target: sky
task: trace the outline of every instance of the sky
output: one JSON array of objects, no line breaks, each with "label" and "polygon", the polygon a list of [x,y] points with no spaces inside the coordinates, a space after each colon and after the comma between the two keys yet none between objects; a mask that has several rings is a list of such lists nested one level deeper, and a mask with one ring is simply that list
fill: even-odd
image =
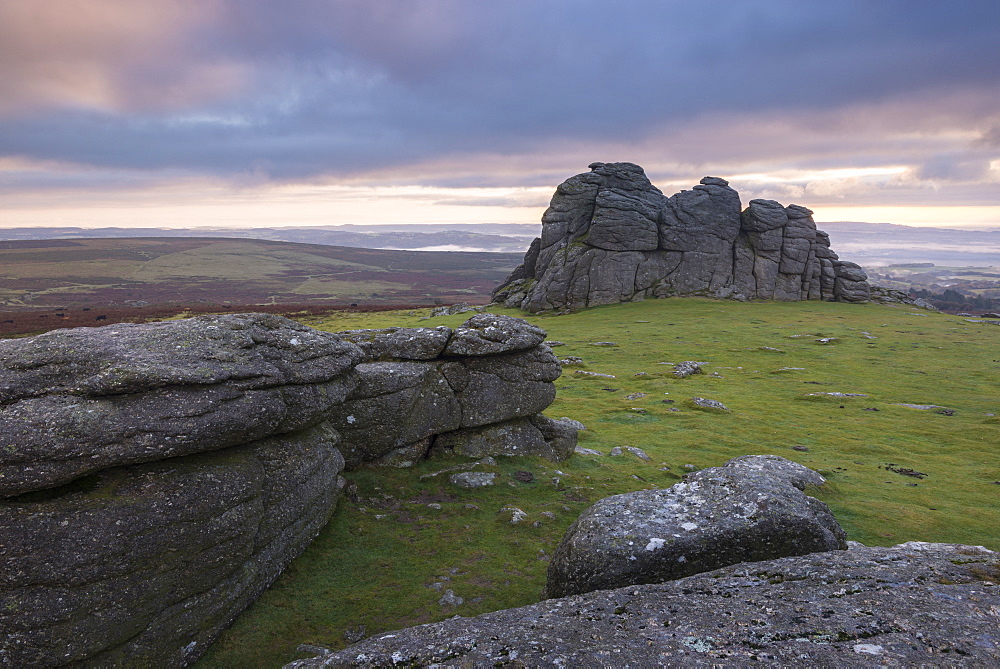
[{"label": "sky", "polygon": [[556,185],[595,162],[629,161],[642,165],[653,183],[669,195],[712,175],[727,178],[743,199],[764,198],[811,207],[818,221],[861,221],[961,227],[1000,226],[1000,3],[995,0],[717,0],[713,2],[660,0],[128,0],[0,0],[0,226],[236,226],[447,223],[537,223]]}]

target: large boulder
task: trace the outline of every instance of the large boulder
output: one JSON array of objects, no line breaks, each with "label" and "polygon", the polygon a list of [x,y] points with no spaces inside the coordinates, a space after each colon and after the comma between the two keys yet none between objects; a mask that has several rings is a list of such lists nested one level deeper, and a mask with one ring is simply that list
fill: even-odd
[{"label": "large boulder", "polygon": [[548,567],[546,590],[551,598],[634,584],[664,582],[730,565],[828,550],[846,549],[846,536],[825,504],[801,492],[808,485],[821,485],[825,479],[807,468],[777,456],[743,456],[718,467],[697,471],[669,489],[646,490],[604,498],[583,512],[567,531]]},{"label": "large boulder", "polygon": [[480,452],[484,455],[535,455],[559,460],[573,451],[567,445],[576,435],[543,436],[541,426],[550,433],[549,420],[539,414],[555,400],[554,380],[562,373],[558,360],[544,342],[546,332],[522,319],[486,313],[477,314],[457,328],[395,328],[373,331],[351,331],[338,334],[362,347],[366,360],[355,368],[356,384],[343,402],[328,412],[332,423],[344,438],[341,448],[349,469],[367,463],[393,465],[412,464],[425,456],[436,438],[441,441],[431,454]]},{"label": "large boulder", "polygon": [[841,262],[829,248],[829,236],[817,229],[810,210],[796,205],[784,206],[772,200],[752,200],[742,212],[739,194],[721,177],[704,177],[698,185],[667,198],[648,181],[641,167],[630,163],[593,163],[590,172],[572,177],[558,187],[542,220],[542,235],[531,244],[522,264],[493,292],[494,301],[533,312],[585,307],[676,295],[704,295],[723,298],[795,300],[824,299],[857,302],[867,301],[869,288],[863,271],[855,264]]},{"label": "large boulder", "polygon": [[0,666],[63,666],[83,662],[90,666],[185,666],[202,654],[215,637],[271,584],[289,562],[301,552],[329,520],[344,482],[339,475],[344,462],[336,447],[338,436],[326,423],[240,446],[156,462],[104,469],[65,486],[37,491],[0,502]]},{"label": "large boulder", "polygon": [[56,486],[105,468],[214,450],[304,428],[323,421],[330,405],[341,402],[354,385],[350,371],[362,357],[360,349],[332,334],[314,330],[284,318],[266,314],[232,314],[149,324],[121,324],[97,328],[58,329],[32,338],[0,340],[0,496],[10,496],[40,488]]},{"label": "large boulder", "polygon": [[856,548],[736,565],[666,583],[603,590],[465,618],[457,616],[442,622],[377,635],[340,651],[290,663],[286,668],[416,666],[459,667],[511,665],[581,667],[604,666],[1000,666],[1000,554],[973,546],[910,543],[888,548]]}]

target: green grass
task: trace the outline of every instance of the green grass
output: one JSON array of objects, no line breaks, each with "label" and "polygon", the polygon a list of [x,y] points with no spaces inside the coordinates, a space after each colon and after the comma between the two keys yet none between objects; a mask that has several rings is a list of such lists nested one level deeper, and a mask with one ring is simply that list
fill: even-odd
[{"label": "green grass", "polygon": [[[1000,412],[1000,328],[905,307],[824,303],[740,303],[693,299],[670,299],[598,308],[571,315],[527,317],[567,345],[553,349],[558,356],[579,355],[586,365],[565,368],[549,417],[572,416],[586,425],[579,444],[606,453],[616,446],[638,446],[654,459],[648,464],[632,456],[576,456],[560,464],[537,459],[497,458],[498,486],[469,492],[449,485],[446,474],[420,479],[457,461],[429,461],[409,470],[363,469],[346,474],[352,485],[328,527],[266,594],[221,637],[199,667],[276,667],[293,659],[300,642],[341,648],[345,629],[363,624],[369,634],[461,615],[465,616],[538,601],[548,558],[573,519],[592,502],[607,495],[676,483],[691,465],[708,468],[749,452],[781,455],[822,472],[830,483],[813,494],[829,504],[851,539],[875,546],[913,540],[980,544],[1000,551],[1000,418],[985,415]],[[345,315],[306,322],[328,330],[395,325],[459,325],[466,315],[419,320],[427,311]],[[704,361],[706,374],[680,379],[672,377],[670,362]],[[691,410],[685,401],[697,396],[720,400],[730,413]],[[498,511],[512,505],[530,514],[527,524],[510,525]],[[950,416],[894,405],[901,402],[941,405],[956,411]],[[451,589],[466,602],[454,610],[437,604],[445,589]],[[615,379],[574,377],[575,368],[615,375]],[[867,397],[831,398],[807,393],[865,393]],[[921,479],[894,472],[885,467],[912,469],[927,475]],[[531,471],[535,480],[524,484],[513,477],[516,470]],[[614,348],[589,345],[599,341],[616,342]],[[820,336],[836,338],[826,345],[815,342]]]}]

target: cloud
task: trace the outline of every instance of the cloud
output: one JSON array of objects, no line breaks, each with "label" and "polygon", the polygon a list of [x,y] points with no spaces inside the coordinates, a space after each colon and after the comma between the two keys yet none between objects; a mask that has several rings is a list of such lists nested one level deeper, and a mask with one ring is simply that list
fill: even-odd
[{"label": "cloud", "polygon": [[[734,183],[746,196],[826,202],[888,198],[903,203],[997,197],[994,163],[1000,159],[1000,2],[917,3],[901,0],[806,3],[789,0],[723,0],[709,4],[636,1],[561,0],[472,3],[462,0],[284,0],[208,0],[199,3],[170,0],[11,0],[0,5],[0,159],[59,165],[59,169],[2,173],[0,189],[143,188],[146,183],[211,179],[243,190],[283,184],[407,185],[458,188],[551,187],[595,160],[639,162],[662,189],[689,187],[701,176],[767,175]],[[454,195],[439,202],[472,205],[536,206],[542,199]],[[831,169],[903,169],[878,175],[835,176]]]}]

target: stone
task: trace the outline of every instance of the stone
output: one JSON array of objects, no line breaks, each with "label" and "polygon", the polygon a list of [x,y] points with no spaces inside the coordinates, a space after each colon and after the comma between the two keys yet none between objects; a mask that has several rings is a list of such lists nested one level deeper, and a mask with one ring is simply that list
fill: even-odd
[{"label": "stone", "polygon": [[439,599],[438,603],[443,607],[456,607],[464,603],[464,599],[461,597],[456,595],[453,590],[447,589],[444,595]]},{"label": "stone", "polygon": [[568,424],[539,415],[532,417],[491,424],[481,427],[463,429],[437,435],[432,446],[432,455],[456,454],[476,458],[487,456],[539,456],[554,461],[566,460],[576,447],[576,428]]},{"label": "stone", "polygon": [[726,406],[717,400],[698,397],[693,397],[687,403],[690,408],[711,412],[721,413],[730,411]]},{"label": "stone", "polygon": [[613,379],[617,377],[615,375],[599,373],[582,370],[576,370],[573,374],[579,377],[600,378],[604,378]]},{"label": "stone", "polygon": [[673,375],[678,378],[685,378],[692,375],[704,373],[700,362],[692,361],[685,361],[673,365]]},{"label": "stone", "polygon": [[443,326],[435,328],[408,328],[394,327],[381,329],[353,330],[337,332],[338,336],[357,345],[364,353],[366,362],[401,360],[432,360],[440,356],[452,335],[452,329]]},{"label": "stone", "polygon": [[0,502],[0,575],[0,661],[8,666],[51,666],[80,663],[92,666],[184,666],[194,661],[232,620],[262,593],[292,559],[302,551],[328,521],[344,483],[339,474],[343,467],[336,434],[326,423],[243,445],[154,462],[107,468],[62,487],[40,490]]},{"label": "stone", "polygon": [[648,462],[653,459],[641,449],[637,447],[629,446],[625,446],[625,450],[626,450],[640,459],[644,461]]},{"label": "stone", "polygon": [[[435,362],[374,362],[358,364],[355,368],[356,386],[342,403],[329,408],[328,413],[331,422],[344,439],[341,449],[350,470],[363,463],[380,459],[397,449],[413,444],[432,435],[457,429],[461,426],[462,407],[455,393]],[[387,421],[386,416],[392,416],[393,420]]]},{"label": "stone", "polygon": [[494,485],[497,474],[490,472],[460,472],[450,476],[449,480],[452,484],[462,488],[471,489],[486,487]]},{"label": "stone", "polygon": [[504,507],[499,512],[501,516],[507,520],[511,524],[519,524],[525,522],[528,518],[528,514],[522,510],[516,507]]},{"label": "stone", "polygon": [[586,426],[582,422],[566,417],[562,417],[557,420],[574,428],[579,431],[586,430]]},{"label": "stone", "polygon": [[698,185],[667,198],[649,182],[640,166],[630,163],[593,163],[590,173],[578,174],[559,185],[542,220],[542,235],[531,244],[522,264],[493,292],[494,301],[531,312],[572,310],[593,306],[680,295],[705,295],[719,298],[788,300],[829,299],[851,302],[869,301],[872,291],[860,266],[840,260],[829,247],[829,236],[817,229],[809,209],[795,205],[785,207],[772,200],[752,200],[742,212],[739,194],[721,177],[704,177]]},{"label": "stone", "polygon": [[432,317],[456,315],[473,311],[480,311],[484,308],[482,307],[473,306],[465,302],[452,305],[433,308],[431,314]]},{"label": "stone", "polygon": [[568,356],[559,360],[560,365],[564,366],[575,365],[583,365],[584,363],[583,358],[576,356]]},{"label": "stone", "polygon": [[599,450],[593,449],[577,446],[574,451],[576,454],[585,455],[594,455],[599,456],[603,455]]},{"label": "stone", "polygon": [[365,348],[367,361],[356,365],[352,376],[355,386],[341,404],[328,408],[327,417],[343,436],[342,450],[349,470],[366,463],[407,466],[421,459],[420,448],[438,435],[452,434],[441,442],[440,447],[454,449],[456,431],[504,423],[505,428],[495,428],[487,441],[506,431],[507,449],[484,450],[482,432],[463,432],[466,437],[479,440],[466,451],[512,455],[518,444],[548,458],[566,450],[562,444],[554,448],[538,435],[538,425],[531,440],[523,433],[516,437],[510,436],[509,420],[534,417],[551,404],[556,394],[553,382],[561,373],[561,365],[544,342],[545,332],[521,319],[480,313],[458,328],[396,328],[369,333],[353,331],[344,334]]},{"label": "stone", "polygon": [[805,467],[776,456],[752,456],[731,460],[721,467],[709,468],[687,475],[683,481],[667,489],[645,490],[604,498],[586,510],[567,531],[548,567],[546,590],[549,597],[555,597],[643,583],[664,582],[734,564],[846,548],[846,536],[825,504],[803,493],[801,487],[820,484],[824,479]]},{"label": "stone", "polygon": [[997,637],[1000,602],[1000,555],[980,547],[912,542],[888,548],[856,546],[849,550],[824,552],[731,566],[667,583],[603,590],[465,618],[461,617],[377,635],[344,650],[291,663],[286,668],[402,666],[496,666],[516,663],[522,666],[836,666],[997,666],[1000,662],[1000,642]]},{"label": "stone", "polygon": [[535,348],[545,340],[546,332],[522,319],[486,313],[481,313],[471,318],[453,332],[443,354],[450,356],[471,356],[494,355],[514,351],[521,351]]},{"label": "stone", "polygon": [[215,450],[322,423],[331,404],[342,401],[355,384],[350,371],[361,358],[360,349],[332,334],[318,331],[278,316],[263,314],[232,314],[147,324],[118,324],[104,327],[55,330],[33,338],[0,340],[0,496],[10,496],[44,487],[54,487],[105,468]]}]

